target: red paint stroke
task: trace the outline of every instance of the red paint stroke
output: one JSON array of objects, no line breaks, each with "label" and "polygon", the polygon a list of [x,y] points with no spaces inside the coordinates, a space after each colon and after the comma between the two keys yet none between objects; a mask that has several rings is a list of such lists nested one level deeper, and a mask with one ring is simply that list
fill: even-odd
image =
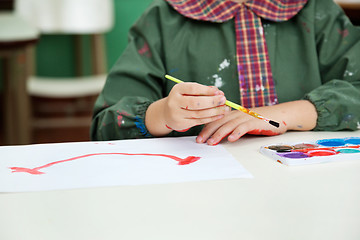
[{"label": "red paint stroke", "polygon": [[302,22],[303,27],[305,28],[308,33],[310,33],[310,30],[307,26],[306,22]]},{"label": "red paint stroke", "polygon": [[186,129],[180,130],[176,130],[174,131],[181,132],[187,132],[190,128]]},{"label": "red paint stroke", "polygon": [[167,129],[172,130],[178,132],[187,132],[190,128],[182,130],[175,130],[173,129],[167,125],[166,124],[166,128],[169,128]]},{"label": "red paint stroke", "polygon": [[[222,142],[224,138],[228,137],[230,134],[229,132],[228,134],[222,137],[218,142],[213,142],[212,144],[208,144],[212,146],[216,146],[221,142]],[[211,136],[210,139],[212,138]]]},{"label": "red paint stroke", "polygon": [[281,122],[286,126],[287,126],[286,122],[284,121]]},{"label": "red paint stroke", "polygon": [[127,116],[131,115],[124,111],[119,112],[121,111],[117,111],[117,112],[119,115],[117,117],[117,123],[119,127],[121,127],[123,118],[123,116]]},{"label": "red paint stroke", "polygon": [[121,127],[122,121],[123,116],[122,115],[118,115],[117,118],[117,122],[119,127]]},{"label": "red paint stroke", "polygon": [[273,136],[278,135],[281,133],[274,132],[270,130],[266,130],[254,129],[256,130],[249,131],[248,134],[256,135],[260,135]]},{"label": "red paint stroke", "polygon": [[148,46],[147,42],[145,42],[142,48],[138,50],[138,53],[141,55],[145,55],[145,56],[150,58],[152,55],[150,51],[149,44]]},{"label": "red paint stroke", "polygon": [[101,155],[116,155],[137,156],[151,156],[164,157],[172,159],[178,162],[178,165],[186,165],[197,161],[201,158],[199,157],[193,156],[189,156],[183,159],[172,155],[160,154],[135,153],[134,154],[130,153],[96,153],[92,154],[88,154],[75,157],[63,160],[57,161],[41,166],[34,168],[11,167],[12,173],[19,172],[24,172],[36,175],[44,174],[44,172],[40,172],[39,170],[45,168],[53,166],[53,165],[62,163],[76,160],[78,159]]},{"label": "red paint stroke", "polygon": [[343,29],[345,30],[338,29],[338,33],[344,38],[348,36],[349,34],[349,33],[348,29]]},{"label": "red paint stroke", "polygon": [[112,142],[107,143],[103,143],[95,142],[97,143],[93,143],[97,145],[103,144],[115,146],[116,144]]}]

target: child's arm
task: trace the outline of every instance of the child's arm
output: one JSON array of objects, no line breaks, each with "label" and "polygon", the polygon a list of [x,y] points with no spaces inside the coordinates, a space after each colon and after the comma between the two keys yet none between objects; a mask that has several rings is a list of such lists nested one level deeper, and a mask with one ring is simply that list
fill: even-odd
[{"label": "child's arm", "polygon": [[237,140],[246,133],[260,135],[276,135],[281,134],[289,130],[300,130],[304,131],[313,129],[316,125],[317,119],[317,112],[313,104],[306,100],[301,100],[297,101],[294,101],[271,106],[255,108],[253,110],[261,115],[279,122],[281,127],[277,128],[263,121],[250,116],[242,112],[236,110],[225,115],[225,117],[217,121],[207,124],[197,137],[197,142],[202,143],[206,142],[210,145],[216,145],[224,138],[228,136],[228,141],[233,142]]},{"label": "child's arm", "polygon": [[306,94],[305,98],[313,103],[317,109],[318,115],[317,125],[314,130],[328,131],[349,130],[354,130],[359,129],[360,125],[360,29],[352,24],[339,6],[330,0],[322,0],[320,1],[314,1],[316,8],[316,16],[322,16],[321,18],[315,17],[314,26],[318,64],[322,81],[322,85],[314,89],[310,92]]},{"label": "child's arm", "polygon": [[226,100],[223,92],[214,87],[205,86],[197,83],[180,83],[173,87],[168,97],[159,100],[151,104],[147,110],[145,120],[146,127],[152,136],[163,136],[168,134],[173,130],[181,132],[198,125],[209,123],[213,121],[221,119],[229,108],[224,105]]}]

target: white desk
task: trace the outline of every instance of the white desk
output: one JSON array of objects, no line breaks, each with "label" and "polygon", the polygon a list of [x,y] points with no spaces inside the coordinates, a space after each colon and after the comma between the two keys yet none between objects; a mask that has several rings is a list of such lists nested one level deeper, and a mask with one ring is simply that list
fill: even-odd
[{"label": "white desk", "polygon": [[116,187],[61,191],[8,194],[0,194],[0,240],[106,240],[110,239],[141,240],[238,240],[242,239],[247,240],[360,240],[360,160],[354,161],[295,167],[289,167],[278,163],[258,153],[260,146],[273,143],[306,141],[333,137],[360,136],[360,131],[331,133],[327,132],[295,132],[273,137],[246,137],[233,144],[227,143],[223,145],[254,175],[255,179],[227,180],[160,185],[125,187]]}]

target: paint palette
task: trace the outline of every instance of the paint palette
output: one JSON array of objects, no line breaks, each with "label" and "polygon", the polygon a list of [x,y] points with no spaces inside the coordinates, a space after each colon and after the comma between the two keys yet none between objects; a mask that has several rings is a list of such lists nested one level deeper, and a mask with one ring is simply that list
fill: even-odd
[{"label": "paint palette", "polygon": [[346,138],[342,138],[324,139],[318,140],[314,142],[302,142],[298,143],[286,144],[281,143],[277,144],[273,144],[266,146],[261,146],[260,152],[265,155],[270,157],[280,163],[287,165],[302,165],[320,163],[334,162],[348,160],[360,160],[360,137],[350,137]]}]

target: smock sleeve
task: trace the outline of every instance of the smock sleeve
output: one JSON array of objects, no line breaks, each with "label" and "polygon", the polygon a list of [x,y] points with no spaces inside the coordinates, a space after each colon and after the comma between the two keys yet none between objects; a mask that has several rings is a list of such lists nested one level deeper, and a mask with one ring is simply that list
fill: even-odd
[{"label": "smock sleeve", "polygon": [[91,136],[92,140],[109,140],[151,137],[145,126],[144,120],[146,111],[150,104],[159,99],[164,97],[164,67],[161,58],[161,24],[159,24],[158,14],[156,8],[149,8],[134,25],[129,32],[129,42],[127,47],[111,70],[109,74],[105,85],[95,104],[92,124],[91,129]]},{"label": "smock sleeve", "polygon": [[317,126],[315,130],[331,131],[342,130],[354,130],[359,129],[360,125],[360,29],[352,25],[341,9],[334,3],[319,6],[315,18],[317,48],[318,52],[320,72],[323,84],[306,95],[306,99],[310,100],[316,107],[318,114]]}]

